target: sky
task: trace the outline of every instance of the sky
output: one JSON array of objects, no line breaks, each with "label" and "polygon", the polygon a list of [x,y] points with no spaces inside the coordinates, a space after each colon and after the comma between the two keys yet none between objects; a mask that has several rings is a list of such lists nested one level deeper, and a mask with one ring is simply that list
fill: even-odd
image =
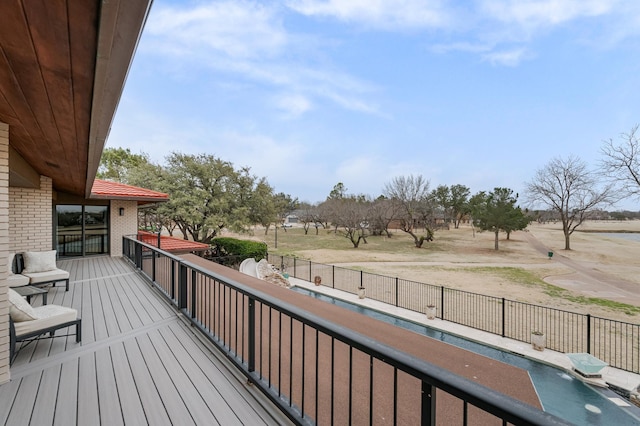
[{"label": "sky", "polygon": [[[385,184],[397,176],[422,175],[432,186],[462,184],[476,192],[502,186],[515,190],[523,201],[525,184],[552,159],[576,155],[594,169],[599,165],[603,140],[617,140],[640,121],[640,0],[360,0],[204,1],[155,0],[139,43],[106,146],[128,148],[161,164],[169,153],[210,154],[267,179],[276,192],[283,192],[312,203],[324,200],[337,182],[342,182],[350,194],[381,195]],[[640,200],[625,200],[615,207],[640,211]]]}]

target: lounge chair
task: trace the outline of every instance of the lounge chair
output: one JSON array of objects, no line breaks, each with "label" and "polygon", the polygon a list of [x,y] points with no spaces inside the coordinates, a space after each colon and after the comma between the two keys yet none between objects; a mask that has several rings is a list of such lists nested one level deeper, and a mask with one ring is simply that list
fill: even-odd
[{"label": "lounge chair", "polygon": [[40,339],[42,335],[49,334],[49,338],[70,336],[74,334],[68,334],[55,336],[55,332],[60,329],[75,326],[76,343],[81,341],[81,320],[78,316],[77,310],[70,308],[57,305],[46,305],[34,308],[26,300],[9,287],[10,317],[10,360],[13,361],[17,353],[16,348],[16,344],[20,342],[31,342]]},{"label": "lounge chair", "polygon": [[29,278],[29,285],[40,286],[50,284],[54,286],[59,282],[65,282],[65,290],[69,291],[69,272],[58,268],[56,264],[56,250],[39,252],[26,252],[16,254],[17,262],[17,272]]}]

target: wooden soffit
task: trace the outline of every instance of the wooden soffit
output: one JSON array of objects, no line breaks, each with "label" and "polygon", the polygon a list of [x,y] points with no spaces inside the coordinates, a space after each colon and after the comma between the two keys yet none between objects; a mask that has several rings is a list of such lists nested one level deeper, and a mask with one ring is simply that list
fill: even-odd
[{"label": "wooden soffit", "polygon": [[55,189],[77,195],[89,196],[102,153],[132,59],[152,0],[112,0],[106,1],[84,0],[11,0],[2,2],[0,10],[0,121],[9,124],[9,139],[11,147],[38,173],[52,178]]}]

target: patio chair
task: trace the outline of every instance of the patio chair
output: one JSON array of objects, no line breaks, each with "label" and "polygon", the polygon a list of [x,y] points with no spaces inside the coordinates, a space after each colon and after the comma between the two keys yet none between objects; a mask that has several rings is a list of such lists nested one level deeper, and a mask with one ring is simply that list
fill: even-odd
[{"label": "patio chair", "polygon": [[39,252],[26,252],[18,254],[18,272],[23,275],[29,278],[29,284],[35,286],[39,286],[51,284],[55,287],[56,283],[65,281],[65,290],[69,291],[69,279],[70,275],[68,271],[57,268],[56,261],[56,250]]},{"label": "patio chair", "polygon": [[81,320],[78,316],[77,310],[70,308],[57,305],[46,305],[34,308],[26,300],[9,287],[10,317],[10,361],[12,363],[17,353],[16,348],[16,343],[21,343],[20,349],[32,342],[41,339],[43,335],[50,334],[45,338],[64,337],[74,335],[70,334],[55,336],[55,332],[60,329],[75,326],[75,334],[77,343],[81,342]]}]

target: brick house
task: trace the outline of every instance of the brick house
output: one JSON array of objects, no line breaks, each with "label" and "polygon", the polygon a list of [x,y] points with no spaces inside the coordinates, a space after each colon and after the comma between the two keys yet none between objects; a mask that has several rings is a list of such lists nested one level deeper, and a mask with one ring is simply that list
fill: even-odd
[{"label": "brick house", "polygon": [[0,16],[0,384],[9,381],[9,314],[7,275],[8,253],[57,249],[65,255],[85,255],[93,253],[120,255],[121,236],[137,231],[137,204],[158,201],[164,196],[99,181],[94,182],[100,159],[135,50],[152,0],[124,0],[75,2],[63,0],[45,3],[17,0],[2,5]]}]

